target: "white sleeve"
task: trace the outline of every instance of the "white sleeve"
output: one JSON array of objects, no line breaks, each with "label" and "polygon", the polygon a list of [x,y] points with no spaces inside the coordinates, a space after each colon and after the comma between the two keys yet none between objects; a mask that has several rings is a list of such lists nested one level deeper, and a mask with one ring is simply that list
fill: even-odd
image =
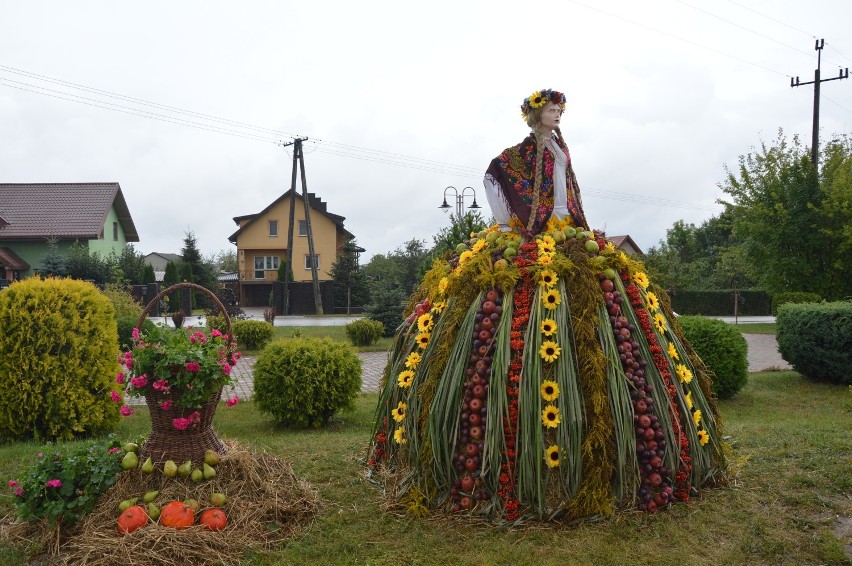
[{"label": "white sleeve", "polygon": [[500,187],[498,182],[490,175],[486,175],[483,180],[485,192],[488,203],[493,215],[499,226],[500,231],[505,232],[510,231],[509,221],[511,214],[506,203],[500,193]]}]

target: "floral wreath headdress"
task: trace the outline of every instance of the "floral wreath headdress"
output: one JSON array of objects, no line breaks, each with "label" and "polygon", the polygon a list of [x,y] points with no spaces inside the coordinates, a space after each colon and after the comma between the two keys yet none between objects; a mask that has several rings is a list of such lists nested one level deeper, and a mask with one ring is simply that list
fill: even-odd
[{"label": "floral wreath headdress", "polygon": [[526,122],[529,112],[533,109],[539,108],[550,102],[558,103],[563,111],[564,110],[567,99],[563,93],[549,89],[544,89],[533,93],[529,97],[525,98],[521,106],[522,112],[522,117]]}]

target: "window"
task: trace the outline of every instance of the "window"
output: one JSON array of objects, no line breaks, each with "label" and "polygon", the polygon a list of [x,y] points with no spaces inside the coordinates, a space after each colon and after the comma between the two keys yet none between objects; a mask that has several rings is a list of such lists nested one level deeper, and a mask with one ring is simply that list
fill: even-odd
[{"label": "window", "polygon": [[269,236],[272,237],[277,237],[278,235],[278,221],[276,220],[270,220],[268,221],[269,231]]},{"label": "window", "polygon": [[118,241],[119,237],[118,224],[118,222],[113,222],[113,237],[114,241]]},{"label": "window", "polygon": [[[305,269],[310,271],[311,267],[310,256],[311,255],[307,254],[303,257],[305,257]],[[316,269],[320,269],[320,256],[318,255],[314,255],[314,261]]]},{"label": "window", "polygon": [[304,220],[299,220],[299,236],[302,237],[306,237],[307,235],[307,222]]},{"label": "window", "polygon": [[254,261],[254,279],[266,279],[265,275],[267,271],[277,271],[279,267],[279,256],[255,256]]}]

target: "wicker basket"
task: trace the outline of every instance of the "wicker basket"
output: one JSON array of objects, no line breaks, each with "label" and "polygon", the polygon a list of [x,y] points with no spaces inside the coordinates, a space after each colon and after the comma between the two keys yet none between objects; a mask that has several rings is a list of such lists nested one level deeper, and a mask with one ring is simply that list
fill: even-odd
[{"label": "wicker basket", "polygon": [[[151,431],[139,450],[140,456],[143,460],[150,456],[154,462],[161,463],[171,459],[179,465],[188,460],[198,463],[203,462],[205,451],[212,450],[223,455],[227,448],[212,429],[212,420],[221,397],[221,387],[198,411],[201,416],[200,422],[182,431],[173,427],[172,420],[179,417],[188,417],[197,410],[173,408],[165,412],[160,405],[161,400],[171,399],[174,404],[180,397],[180,393],[171,392],[168,396],[156,391],[149,391],[146,395],[152,426]],[[234,347],[233,335],[229,316],[216,295],[200,285],[186,282],[173,285],[162,291],[150,301],[142,313],[137,326],[141,328],[147,315],[164,296],[177,290],[185,288],[195,289],[207,295],[220,310],[225,318],[229,340],[228,348],[231,352]]]}]

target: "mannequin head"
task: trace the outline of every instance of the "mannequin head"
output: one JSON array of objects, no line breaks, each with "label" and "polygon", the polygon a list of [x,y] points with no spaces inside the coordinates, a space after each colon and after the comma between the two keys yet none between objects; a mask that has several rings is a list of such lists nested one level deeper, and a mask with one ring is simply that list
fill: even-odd
[{"label": "mannequin head", "polygon": [[[558,128],[560,118],[565,106],[566,98],[564,94],[553,90],[545,89],[546,90],[537,91],[525,99],[521,107],[523,116],[528,125],[534,130],[538,130],[542,125],[548,132]],[[548,117],[545,117],[545,112],[549,112]]]}]

